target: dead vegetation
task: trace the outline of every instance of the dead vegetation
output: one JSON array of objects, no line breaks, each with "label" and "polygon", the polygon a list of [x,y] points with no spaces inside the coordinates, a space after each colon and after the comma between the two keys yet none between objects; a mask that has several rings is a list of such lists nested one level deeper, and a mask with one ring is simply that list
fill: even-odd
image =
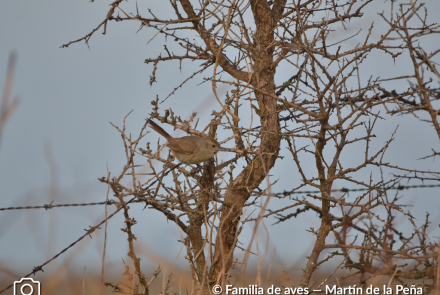
[{"label": "dead vegetation", "polygon": [[[297,284],[303,288],[317,289],[337,277],[339,286],[351,283],[366,289],[369,285],[408,285],[418,282],[426,295],[440,288],[438,241],[432,239],[429,212],[424,221],[417,220],[401,202],[401,195],[392,191],[400,186],[402,180],[439,181],[439,172],[414,170],[386,160],[386,154],[398,132],[385,139],[376,139],[375,127],[393,115],[414,116],[428,122],[440,139],[439,115],[440,79],[436,59],[440,49],[425,49],[422,41],[438,38],[439,26],[426,21],[428,12],[421,1],[386,1],[390,16],[381,13],[382,23],[366,23],[364,19],[378,1],[368,0],[360,2],[351,0],[345,2],[308,0],[208,1],[170,0],[169,17],[161,19],[155,16],[155,10],[127,12],[134,4],[114,1],[105,19],[87,36],[62,46],[82,41],[88,44],[94,33],[103,28],[105,33],[109,22],[138,21],[142,30],[154,30],[174,45],[164,44],[163,54],[145,60],[154,67],[149,84],[157,82],[157,69],[164,62],[178,60],[182,68],[188,59],[201,67],[182,83],[194,78],[210,84],[218,105],[212,110],[211,121],[202,126],[194,115],[188,120],[183,120],[177,109],[161,110],[159,97],[152,101],[151,118],[189,134],[217,138],[221,144],[234,145],[230,161],[220,163],[214,159],[206,161],[202,167],[172,164],[173,157],[162,158],[159,153],[163,147],[146,145],[147,125],[141,127],[136,137],[127,132],[125,121],[121,127],[113,125],[122,137],[125,150],[126,165],[99,180],[107,184],[124,217],[131,264],[126,262],[126,274],[131,284],[104,283],[115,292],[125,294],[149,294],[150,285],[161,271],[160,266],[154,274],[145,274],[134,246],[136,221],[130,210],[130,202],[140,202],[161,213],[184,232],[183,245],[191,276],[193,293],[209,292],[214,285],[241,284],[258,228],[269,216],[294,225],[296,216],[313,213],[320,222],[319,228],[310,228],[308,233],[315,238]],[[292,186],[279,193],[272,191],[274,179],[269,177],[271,169],[288,161],[279,151],[286,148],[299,178],[291,180]],[[397,73],[390,68],[385,78],[363,74],[368,63],[374,63],[378,53],[383,58],[408,63],[408,73]],[[253,235],[249,245],[238,244],[243,227],[253,228]],[[408,81],[406,88],[390,88],[389,81]],[[223,98],[216,92],[219,84],[228,84],[229,90]],[[333,193],[336,182],[350,188],[337,195]],[[271,199],[289,200],[280,207],[268,206]],[[243,115],[251,111],[253,116],[249,126],[245,128]],[[263,284],[262,267],[255,272],[256,284]],[[324,276],[315,276],[318,268],[333,269]],[[354,150],[358,161],[346,161],[346,155]],[[239,262],[234,255],[236,249],[246,250]],[[360,42],[355,48],[346,43],[354,37]],[[229,133],[226,139],[216,137],[220,129]],[[265,261],[268,253],[258,252],[258,260]],[[348,35],[350,26],[364,29]],[[360,190],[355,197],[347,197],[350,190]],[[257,213],[243,216],[246,207]],[[426,157],[438,157],[438,149],[433,147],[433,154]],[[298,196],[294,193],[305,190],[314,191]],[[292,175],[275,175],[275,179],[292,177]],[[167,282],[161,293],[169,294]],[[402,232],[401,223],[410,225]],[[149,172],[143,173],[146,161]],[[376,141],[384,143],[377,149]]]}]

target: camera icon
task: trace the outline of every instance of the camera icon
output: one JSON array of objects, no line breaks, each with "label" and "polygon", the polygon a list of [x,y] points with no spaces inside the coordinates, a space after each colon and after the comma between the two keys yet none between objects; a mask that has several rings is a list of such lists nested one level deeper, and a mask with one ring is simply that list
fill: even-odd
[{"label": "camera icon", "polygon": [[35,281],[31,278],[23,278],[19,281],[15,281],[14,284],[14,295],[40,295],[40,283],[39,281]]}]

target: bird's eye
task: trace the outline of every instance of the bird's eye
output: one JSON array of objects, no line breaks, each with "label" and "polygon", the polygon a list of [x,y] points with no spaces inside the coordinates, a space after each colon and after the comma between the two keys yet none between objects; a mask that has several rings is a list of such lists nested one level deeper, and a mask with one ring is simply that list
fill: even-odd
[{"label": "bird's eye", "polygon": [[213,148],[215,148],[215,145],[212,145]]}]

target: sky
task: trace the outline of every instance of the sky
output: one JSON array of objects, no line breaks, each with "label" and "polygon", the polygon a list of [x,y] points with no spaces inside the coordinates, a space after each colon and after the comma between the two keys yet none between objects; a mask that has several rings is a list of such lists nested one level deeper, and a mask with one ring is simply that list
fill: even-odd
[{"label": "sky", "polygon": [[[197,67],[186,62],[180,71],[176,62],[165,63],[157,70],[158,82],[151,87],[149,83],[152,67],[143,63],[146,58],[158,56],[163,49],[163,37],[153,38],[155,33],[145,29],[138,31],[139,23],[109,23],[106,36],[99,30],[90,40],[88,46],[83,42],[60,48],[64,44],[86,35],[103,20],[109,8],[109,1],[17,0],[3,0],[0,12],[0,83],[4,82],[9,55],[14,51],[18,56],[12,95],[19,97],[19,104],[4,131],[0,147],[0,208],[15,206],[33,206],[47,204],[98,202],[106,200],[107,186],[96,180],[107,174],[107,168],[116,174],[124,164],[125,158],[122,140],[109,121],[120,127],[125,116],[132,111],[126,122],[128,131],[137,134],[152,110],[150,102],[158,96],[163,99]],[[0,211],[0,266],[14,270],[17,275],[23,275],[57,253],[84,233],[84,229],[101,221],[104,215],[104,206],[27,210]],[[385,142],[397,127],[399,131],[388,155],[389,162],[398,162],[409,168],[439,170],[438,164],[432,160],[416,160],[431,153],[431,148],[438,148],[439,141],[432,127],[413,118],[396,116],[381,124],[378,133],[378,144]],[[181,232],[172,224],[166,222],[165,218],[152,210],[143,210],[143,205],[132,205],[133,214],[138,221],[135,231],[139,239],[139,246],[146,253],[145,264],[153,268],[165,260],[172,262],[180,251]],[[285,255],[293,257],[286,270],[304,260],[311,240],[305,231],[309,226],[319,226],[319,219],[312,214],[301,219],[271,227],[271,251],[276,244],[280,264]],[[190,82],[167,100],[160,109],[172,107],[185,119],[196,109],[202,122],[207,123],[212,109],[220,110],[208,83],[198,86],[200,80]],[[119,229],[123,226],[122,216],[117,216],[109,222],[108,251],[109,255],[107,260],[110,271],[122,269],[121,257],[126,259],[127,248],[126,237]],[[99,270],[103,241],[103,231],[84,242],[77,258],[70,266],[70,271],[81,271],[86,265],[92,274]],[[415,205],[413,209],[423,221],[424,212],[434,209],[439,213],[438,189],[416,189],[403,192],[408,203]],[[378,60],[376,64],[366,65],[366,72],[385,76],[391,68],[395,71],[407,70],[399,60],[395,63]],[[290,188],[290,179],[281,175],[295,177],[299,174],[286,164],[271,172],[274,179],[280,178],[277,189]],[[299,245],[295,254],[291,254],[291,246],[299,234],[310,242]],[[154,1],[154,9],[160,13],[170,5],[164,1]],[[53,271],[68,258],[62,257],[47,267],[46,273]],[[436,0],[427,0],[428,7],[439,10],[440,6]],[[140,11],[146,11],[152,1],[138,3]],[[354,161],[358,155],[355,150],[347,155],[346,161]],[[427,45],[438,49],[440,42],[438,38]],[[187,267],[182,253],[179,257],[180,268]],[[158,138],[155,134],[150,134],[149,140],[155,144]],[[223,96],[227,88],[219,88],[219,94]],[[355,46],[358,41],[349,39],[350,46]],[[379,6],[389,7],[384,1],[378,1]],[[284,235],[294,227],[294,235]],[[249,232],[244,232],[243,240],[249,237]],[[229,155],[220,155],[221,159],[227,160]],[[219,137],[227,137],[228,133],[220,133]],[[182,132],[173,135],[183,136]]]}]

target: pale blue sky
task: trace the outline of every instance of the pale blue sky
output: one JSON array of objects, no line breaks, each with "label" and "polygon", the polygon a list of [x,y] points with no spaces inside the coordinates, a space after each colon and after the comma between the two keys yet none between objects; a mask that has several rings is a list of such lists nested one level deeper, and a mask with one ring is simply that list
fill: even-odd
[{"label": "pale blue sky", "polygon": [[[57,204],[104,201],[107,187],[96,179],[106,175],[106,164],[116,174],[124,163],[125,155],[120,137],[109,121],[119,125],[126,114],[134,110],[127,121],[129,130],[136,135],[151,110],[150,102],[158,95],[162,99],[184,80],[196,67],[188,62],[180,73],[177,63],[162,64],[157,71],[158,82],[150,88],[149,82],[152,66],[143,64],[146,58],[159,56],[164,38],[160,36],[147,45],[155,32],[143,30],[137,33],[138,23],[109,23],[105,37],[98,31],[90,41],[90,49],[82,42],[61,50],[60,45],[88,34],[105,17],[110,2],[96,1],[92,3],[87,1],[47,0],[36,1],[22,0],[3,0],[0,12],[0,84],[4,81],[9,53],[16,50],[18,58],[13,94],[20,96],[20,105],[6,127],[0,149],[0,207],[49,204],[53,199]],[[40,210],[0,211],[0,264],[22,274],[28,273],[33,267],[42,263],[79,237],[89,225],[94,225],[103,218],[104,206]],[[431,160],[419,161],[415,159],[431,154],[431,147],[438,149],[439,140],[429,126],[409,117],[405,119],[396,117],[379,126],[378,145],[386,141],[399,124],[397,138],[388,155],[390,162],[398,163],[408,168],[439,170],[439,165]],[[138,222],[134,229],[139,239],[169,261],[173,260],[180,248],[178,229],[159,214],[151,210],[142,211],[142,205],[132,205],[134,215]],[[289,256],[293,259],[285,264],[286,270],[298,260],[303,261],[309,246],[307,242],[297,246],[295,254],[291,254],[292,246],[298,235],[311,238],[303,231],[311,226],[317,227],[319,220],[313,213],[271,228],[271,247],[276,244],[279,257]],[[211,85],[194,86],[201,81],[196,79],[165,102],[161,109],[172,107],[184,118],[190,115],[194,108],[204,103],[209,107],[207,114],[219,107],[210,91]],[[121,257],[127,259],[126,237],[119,229],[123,227],[122,216],[117,216],[109,222],[108,263],[114,265],[118,271],[122,268]],[[70,268],[81,273],[85,265],[93,273],[99,268],[102,248],[102,231],[90,241]],[[423,221],[423,213],[435,207],[434,213],[438,212],[438,189],[421,189],[403,192]],[[399,61],[395,64],[378,60],[376,64],[367,65],[365,79],[371,74],[386,75],[389,69],[395,71],[406,70]],[[281,178],[276,189],[290,188],[291,178],[297,176],[290,165],[276,167],[272,173],[274,179]],[[169,9],[169,2],[154,1],[154,10]],[[66,259],[61,256],[57,261],[46,267],[44,275],[49,275],[56,265]],[[51,176],[49,164],[52,160],[56,169],[55,178]],[[439,12],[439,2],[430,0],[429,5]],[[346,161],[356,160],[358,153],[347,154]],[[428,45],[439,48],[440,42],[438,38]],[[140,12],[148,7],[149,3],[139,3]],[[153,144],[157,141],[157,136],[148,137]],[[220,132],[219,137],[226,138],[229,134]],[[360,41],[350,40],[349,47]],[[249,232],[242,234],[244,243]],[[182,254],[180,264],[186,267]],[[156,267],[156,262],[149,262],[149,266]],[[385,9],[389,5],[378,1]],[[230,155],[221,155],[222,159],[228,159]],[[201,116],[205,123],[209,116]],[[51,189],[51,180],[56,185]]]}]

